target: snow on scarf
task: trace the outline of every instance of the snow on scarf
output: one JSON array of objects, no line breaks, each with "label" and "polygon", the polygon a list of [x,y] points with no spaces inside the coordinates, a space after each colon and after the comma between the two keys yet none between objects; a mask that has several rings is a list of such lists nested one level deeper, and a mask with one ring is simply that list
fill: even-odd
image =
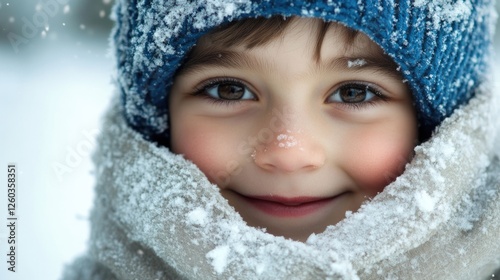
[{"label": "snow on scarf", "polygon": [[457,110],[443,122],[430,140],[415,148],[416,155],[403,174],[372,200],[337,224],[329,227],[322,233],[311,236],[305,244],[273,236],[253,227],[249,227],[196,166],[179,155],[174,155],[167,149],[146,141],[126,124],[118,100],[107,113],[95,158],[97,181],[95,204],[91,219],[92,228],[89,253],[66,269],[65,279],[342,279],[480,279],[493,272],[500,262],[500,165],[492,150],[492,140],[497,129],[493,117],[498,108],[492,100],[491,88],[472,99],[467,106]]}]

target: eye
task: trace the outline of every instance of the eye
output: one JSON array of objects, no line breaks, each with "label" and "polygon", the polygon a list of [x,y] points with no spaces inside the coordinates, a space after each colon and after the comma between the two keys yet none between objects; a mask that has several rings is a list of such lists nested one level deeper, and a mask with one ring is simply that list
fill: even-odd
[{"label": "eye", "polygon": [[256,98],[254,94],[243,84],[239,82],[233,81],[215,81],[204,87],[202,90],[207,96],[215,99],[228,100],[236,100],[234,101],[243,100],[255,100]]},{"label": "eye", "polygon": [[369,102],[377,98],[384,98],[382,94],[380,93],[370,85],[360,84],[347,84],[339,87],[328,97],[327,102],[332,103],[344,103],[353,104],[358,103]]}]

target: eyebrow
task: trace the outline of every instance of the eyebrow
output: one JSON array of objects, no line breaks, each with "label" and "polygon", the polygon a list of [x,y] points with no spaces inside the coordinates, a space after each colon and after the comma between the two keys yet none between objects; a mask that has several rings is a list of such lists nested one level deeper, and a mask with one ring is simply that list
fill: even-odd
[{"label": "eyebrow", "polygon": [[[201,71],[205,68],[215,67],[218,68],[241,68],[248,69],[252,68],[261,69],[269,69],[270,64],[264,61],[257,59],[242,52],[224,50],[222,51],[203,51],[193,54],[178,70],[177,75],[184,75],[190,73]],[[356,54],[345,56],[335,57],[325,63],[321,63],[318,69],[338,70],[356,72],[366,71],[369,70],[398,79],[403,78],[398,66],[387,54],[376,54],[368,52],[361,54]]]}]

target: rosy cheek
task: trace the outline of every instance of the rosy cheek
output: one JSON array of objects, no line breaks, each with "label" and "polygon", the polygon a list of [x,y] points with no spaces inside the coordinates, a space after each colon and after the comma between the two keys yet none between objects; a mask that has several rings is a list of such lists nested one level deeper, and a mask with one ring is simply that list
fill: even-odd
[{"label": "rosy cheek", "polygon": [[213,183],[223,186],[228,184],[233,166],[236,159],[233,157],[235,153],[231,153],[232,142],[234,142],[231,135],[227,135],[222,131],[216,129],[212,126],[209,130],[210,125],[186,125],[174,132],[172,142],[172,151],[178,154],[183,154],[188,159],[195,163],[198,167],[208,178]]},{"label": "rosy cheek", "polygon": [[381,133],[381,131],[369,130],[355,139],[360,139],[355,144],[356,149],[352,149],[351,156],[348,161],[347,166],[348,171],[359,187],[361,191],[365,192],[367,195],[372,196],[381,191],[397,177],[403,173],[405,165],[411,158],[414,142],[412,137],[403,137]]}]

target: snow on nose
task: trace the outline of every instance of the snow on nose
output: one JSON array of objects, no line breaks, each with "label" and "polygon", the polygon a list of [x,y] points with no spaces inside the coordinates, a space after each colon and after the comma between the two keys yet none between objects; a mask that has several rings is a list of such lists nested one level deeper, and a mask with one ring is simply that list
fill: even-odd
[{"label": "snow on nose", "polygon": [[257,147],[252,156],[257,166],[268,171],[290,173],[302,171],[309,171],[319,168],[325,164],[325,154],[322,148],[316,141],[301,130],[294,131],[286,130],[286,131],[276,133],[274,140],[262,146]]}]

